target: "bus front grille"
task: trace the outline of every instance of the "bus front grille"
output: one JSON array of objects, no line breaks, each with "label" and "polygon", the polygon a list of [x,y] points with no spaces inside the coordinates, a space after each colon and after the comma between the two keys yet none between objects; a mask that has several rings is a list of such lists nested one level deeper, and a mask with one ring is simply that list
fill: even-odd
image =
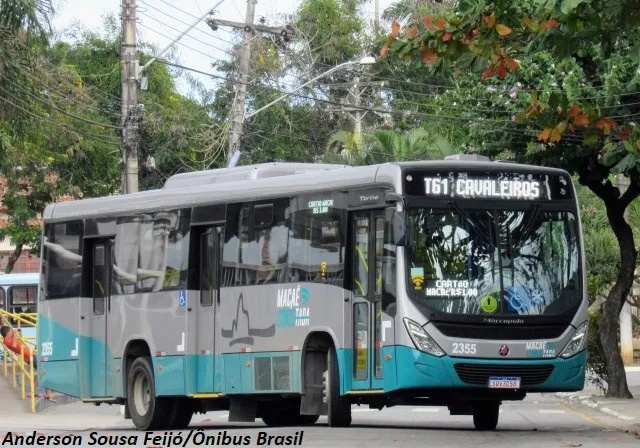
[{"label": "bus front grille", "polygon": [[490,377],[516,377],[521,378],[521,386],[531,386],[544,383],[549,377],[554,369],[554,365],[494,365],[472,364],[456,363],[454,367],[461,381],[468,384],[479,385],[487,385]]},{"label": "bus front grille", "polygon": [[437,322],[431,322],[444,336],[467,339],[488,339],[511,340],[555,339],[561,336],[567,328],[568,324],[555,325],[533,326],[523,326],[519,327],[509,326],[479,325],[475,324],[471,325]]}]

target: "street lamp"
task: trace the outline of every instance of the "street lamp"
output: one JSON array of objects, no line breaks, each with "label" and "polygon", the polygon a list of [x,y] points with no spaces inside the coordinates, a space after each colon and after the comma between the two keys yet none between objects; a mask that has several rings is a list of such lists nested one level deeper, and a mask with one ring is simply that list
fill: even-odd
[{"label": "street lamp", "polygon": [[340,64],[319,75],[305,83],[299,86],[295,89],[291,91],[285,93],[277,99],[271,102],[259,109],[245,116],[245,120],[250,118],[296,92],[319,79],[332,73],[346,66],[351,65],[371,65],[376,63],[376,59],[372,56],[368,56],[355,61],[348,61]]}]

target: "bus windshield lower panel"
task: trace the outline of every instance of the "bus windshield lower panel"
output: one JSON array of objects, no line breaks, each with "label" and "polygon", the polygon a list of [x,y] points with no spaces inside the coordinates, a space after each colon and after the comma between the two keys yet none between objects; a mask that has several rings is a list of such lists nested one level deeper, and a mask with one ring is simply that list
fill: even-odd
[{"label": "bus windshield lower panel", "polygon": [[463,210],[457,207],[447,208],[419,208],[409,210],[408,285],[411,298],[438,313],[473,316],[552,316],[562,314],[582,300],[580,277],[580,248],[577,217],[571,212],[546,211],[538,205],[534,205],[528,211],[491,210]]}]

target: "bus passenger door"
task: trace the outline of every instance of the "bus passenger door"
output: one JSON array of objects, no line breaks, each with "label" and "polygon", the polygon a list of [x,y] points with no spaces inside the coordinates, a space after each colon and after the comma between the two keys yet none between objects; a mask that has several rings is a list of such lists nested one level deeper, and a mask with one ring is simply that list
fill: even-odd
[{"label": "bus passenger door", "polygon": [[92,252],[93,265],[92,270],[92,289],[93,303],[90,328],[91,345],[90,358],[90,389],[91,397],[113,397],[113,380],[109,345],[108,322],[109,318],[113,259],[113,239],[96,241],[93,245]]},{"label": "bus passenger door", "polygon": [[363,212],[354,213],[351,220],[352,232],[352,237],[351,241],[353,306],[352,312],[353,348],[353,369],[352,390],[358,390],[383,389],[381,342],[382,286],[382,255],[384,240],[385,219],[383,209]]},{"label": "bus passenger door", "polygon": [[197,393],[203,393],[214,392],[215,358],[215,339],[216,315],[219,304],[219,257],[220,251],[219,246],[222,227],[212,227],[204,229],[200,236],[200,294],[199,311],[197,317]]}]

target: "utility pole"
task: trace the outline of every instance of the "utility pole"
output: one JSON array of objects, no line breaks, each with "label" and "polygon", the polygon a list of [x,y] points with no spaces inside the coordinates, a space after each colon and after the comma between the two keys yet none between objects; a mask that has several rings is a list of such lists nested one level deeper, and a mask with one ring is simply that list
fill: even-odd
[{"label": "utility pole", "polygon": [[378,33],[379,29],[379,24],[380,26],[379,20],[380,16],[379,5],[379,0],[375,0],[374,3],[375,26],[375,30],[376,34]]},{"label": "utility pole", "polygon": [[[634,360],[633,345],[632,319],[631,314],[631,306],[626,299],[619,317],[620,329],[620,339],[621,355],[624,365],[633,365]],[[621,195],[625,193],[626,189],[625,178],[621,173],[616,176],[616,183]],[[628,211],[625,209],[624,219],[628,220]]]},{"label": "utility pole", "polygon": [[237,86],[237,93],[233,107],[231,135],[229,141],[229,145],[227,157],[227,162],[231,161],[235,152],[238,148],[243,129],[245,103],[247,86],[249,77],[251,50],[251,41],[253,37],[253,25],[257,0],[247,0],[247,5],[244,32],[243,45],[240,58],[239,70],[240,74],[239,84]]},{"label": "utility pole", "polygon": [[123,36],[121,47],[121,141],[123,162],[122,185],[123,194],[138,192],[138,143],[137,132],[138,128],[137,97],[137,67],[138,63],[136,57],[136,0],[122,0],[121,7]]}]

